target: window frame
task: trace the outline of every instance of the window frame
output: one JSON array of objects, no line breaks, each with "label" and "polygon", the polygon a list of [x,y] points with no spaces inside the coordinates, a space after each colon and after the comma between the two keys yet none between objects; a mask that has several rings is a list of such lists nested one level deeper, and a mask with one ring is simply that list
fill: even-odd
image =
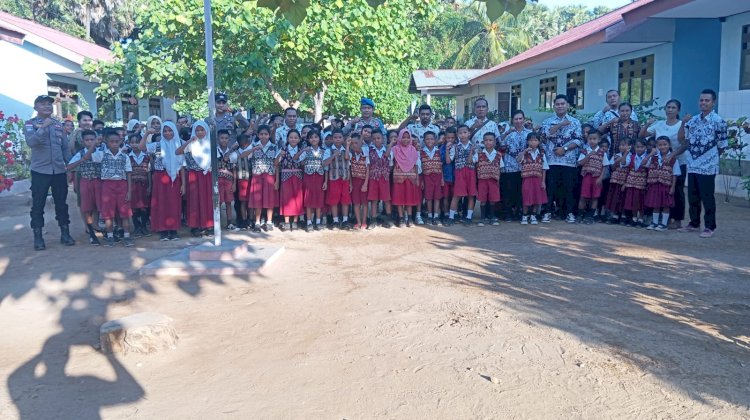
[{"label": "window frame", "polygon": [[521,109],[522,95],[522,84],[511,85],[510,106],[510,113],[511,115],[515,112]]},{"label": "window frame", "polygon": [[743,25],[740,40],[740,62],[739,85],[739,90],[750,90],[750,25]]},{"label": "window frame", "polygon": [[543,78],[539,80],[539,108],[545,110],[552,110],[554,107],[554,99],[557,95],[557,76]]},{"label": "window frame", "polygon": [[649,55],[623,60],[618,62],[618,91],[623,102],[627,102],[634,106],[639,105],[653,100],[654,91],[655,59],[654,53]]},{"label": "window frame", "polygon": [[[571,106],[578,110],[584,109],[585,105],[585,68],[580,70],[571,72],[566,74],[566,95]],[[570,93],[574,88],[576,91],[575,98],[571,97]]]}]

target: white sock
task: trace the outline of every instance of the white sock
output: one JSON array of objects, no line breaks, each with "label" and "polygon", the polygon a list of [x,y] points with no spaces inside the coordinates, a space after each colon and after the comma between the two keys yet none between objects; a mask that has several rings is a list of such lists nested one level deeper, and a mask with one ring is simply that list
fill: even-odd
[{"label": "white sock", "polygon": [[321,223],[321,219],[317,218],[319,219],[316,219],[316,224],[320,225]]},{"label": "white sock", "polygon": [[312,220],[310,219],[307,220],[307,225],[310,226],[308,225],[312,225]]},{"label": "white sock", "polygon": [[449,212],[449,217],[450,219],[454,219],[456,212],[457,211],[451,210]]},{"label": "white sock", "polygon": [[658,225],[659,223],[659,221],[660,213],[658,213],[654,212],[652,215],[652,220],[653,224]]},{"label": "white sock", "polygon": [[347,222],[348,220],[348,216],[343,216],[342,221],[343,222]]},{"label": "white sock", "polygon": [[471,210],[467,210],[467,214],[466,218],[469,219],[471,219],[473,216],[473,212],[475,211]]},{"label": "white sock", "polygon": [[661,224],[665,225],[668,225],[669,221],[669,213],[661,213],[663,223]]},{"label": "white sock", "polygon": [[334,223],[338,223],[339,222],[339,218],[337,217],[333,217],[333,221]]}]

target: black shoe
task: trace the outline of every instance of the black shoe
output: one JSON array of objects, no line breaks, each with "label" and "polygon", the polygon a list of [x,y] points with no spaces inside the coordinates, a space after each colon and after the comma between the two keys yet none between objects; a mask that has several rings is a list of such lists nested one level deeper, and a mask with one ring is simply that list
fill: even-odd
[{"label": "black shoe", "polygon": [[168,235],[169,240],[172,241],[176,241],[181,239],[177,232],[178,231],[170,231]]},{"label": "black shoe", "polygon": [[320,231],[322,229],[318,223],[314,223],[313,226],[313,230],[316,231]]},{"label": "black shoe", "polygon": [[61,232],[61,237],[60,241],[62,245],[63,244],[67,246],[71,246],[75,245],[75,241],[71,236],[69,230],[69,226],[67,225],[63,225],[65,226],[60,226]]},{"label": "black shoe", "polygon": [[35,228],[33,229],[34,237],[34,249],[38,251],[41,250],[45,250],[46,246],[43,237],[42,228]]},{"label": "black shoe", "polygon": [[289,225],[286,223],[280,223],[279,228],[280,231],[284,232],[291,229],[290,227],[286,227]]},{"label": "black shoe", "polygon": [[308,233],[313,231],[313,225],[312,223],[305,225],[305,232],[309,232]]},{"label": "black shoe", "polygon": [[451,226],[455,224],[455,220],[456,219],[448,217],[444,222],[445,226]]},{"label": "black shoe", "polygon": [[214,231],[213,227],[211,228],[203,229],[203,236],[209,237],[213,237],[214,235]]},{"label": "black shoe", "polygon": [[464,223],[466,227],[467,225],[467,227],[472,225],[472,219],[466,218],[463,223]]},{"label": "black shoe", "polygon": [[202,237],[202,230],[197,228],[192,228],[190,231],[192,236],[198,238]]},{"label": "black shoe", "polygon": [[136,227],[135,229],[134,227],[133,234],[132,232],[133,237],[138,238],[142,237],[143,235],[140,227]]},{"label": "black shoe", "polygon": [[162,231],[161,233],[160,231],[160,241],[168,241],[170,240],[169,237],[170,232],[166,231]]},{"label": "black shoe", "polygon": [[405,226],[408,227],[412,227],[412,222],[410,217],[406,217],[405,220]]},{"label": "black shoe", "polygon": [[104,246],[109,247],[113,247],[115,243],[115,240],[113,236],[106,236],[104,240]]},{"label": "black shoe", "polygon": [[93,232],[89,237],[89,241],[90,245],[95,246],[99,246],[102,244]]},{"label": "black shoe", "polygon": [[255,224],[251,229],[252,232],[258,233],[262,232],[261,225],[259,224]]},{"label": "black shoe", "polygon": [[266,223],[263,223],[261,227],[262,231],[267,232],[269,231],[270,224]]},{"label": "black shoe", "polygon": [[375,221],[374,220],[367,224],[366,230],[374,230],[376,227],[377,226]]}]

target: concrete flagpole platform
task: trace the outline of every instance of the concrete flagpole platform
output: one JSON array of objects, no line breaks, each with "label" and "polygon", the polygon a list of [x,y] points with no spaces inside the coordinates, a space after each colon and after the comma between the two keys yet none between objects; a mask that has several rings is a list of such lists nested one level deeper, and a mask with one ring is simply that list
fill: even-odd
[{"label": "concrete flagpole platform", "polygon": [[285,250],[283,246],[255,246],[243,241],[233,240],[224,240],[221,245],[217,246],[212,242],[206,242],[196,246],[188,247],[179,251],[156,260],[142,267],[139,271],[140,276],[169,277],[224,276],[246,276],[259,273],[266,267],[273,263]]}]

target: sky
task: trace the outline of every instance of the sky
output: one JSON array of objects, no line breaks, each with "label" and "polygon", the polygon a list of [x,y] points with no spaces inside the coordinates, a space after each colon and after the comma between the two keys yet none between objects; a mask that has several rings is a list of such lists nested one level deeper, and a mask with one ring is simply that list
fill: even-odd
[{"label": "sky", "polygon": [[583,5],[591,8],[599,6],[604,6],[608,7],[612,9],[620,7],[631,2],[630,0],[538,0],[538,3],[548,6],[558,6],[579,5]]}]

